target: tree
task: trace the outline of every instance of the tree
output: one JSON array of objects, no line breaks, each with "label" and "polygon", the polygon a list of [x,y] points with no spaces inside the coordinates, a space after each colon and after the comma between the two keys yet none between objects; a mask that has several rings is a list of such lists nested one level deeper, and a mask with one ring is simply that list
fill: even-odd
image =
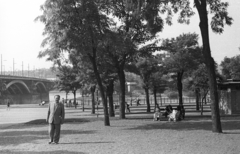
[{"label": "tree", "polygon": [[149,112],[151,111],[150,106],[149,95],[149,91],[151,83],[150,84],[151,80],[150,81],[152,74],[156,72],[157,71],[158,61],[156,59],[152,58],[148,57],[150,58],[139,58],[136,63],[137,64],[135,64],[138,71],[138,76],[139,74],[143,82],[142,86],[145,91],[146,96],[147,112]]},{"label": "tree", "polygon": [[78,72],[78,78],[81,79],[81,82],[83,86],[82,88],[87,89],[91,92],[92,102],[92,109],[91,113],[94,114],[95,114],[95,96],[96,84],[97,84],[92,67],[91,68],[91,63],[89,61],[85,61],[83,60],[83,56],[78,52],[74,50],[72,50],[69,55],[69,60],[73,66],[73,68],[77,70]]},{"label": "tree", "polygon": [[236,56],[235,56],[231,58],[225,57],[223,61],[222,61],[220,65],[222,68],[222,72],[223,76],[227,79],[240,79],[240,55]]},{"label": "tree", "polygon": [[[200,23],[199,25],[201,33],[202,39],[203,49],[203,53],[205,61],[206,66],[208,71],[210,91],[211,100],[212,120],[212,132],[222,133],[221,123],[220,119],[219,110],[219,102],[218,98],[216,77],[214,61],[211,55],[211,51],[210,47],[209,36],[208,13],[214,14],[212,15],[212,19],[210,23],[213,32],[221,34],[223,31],[225,25],[231,25],[233,19],[229,16],[227,11],[228,3],[226,2],[221,2],[221,0],[194,0],[194,8],[195,6],[199,15]],[[142,0],[136,1],[131,0],[129,3],[134,5],[136,12],[142,11],[144,7],[145,9],[146,19],[151,27],[156,27],[156,19],[162,14],[167,12],[166,22],[171,25],[172,24],[171,20],[172,20],[173,13],[181,12],[179,14],[178,22],[183,23],[189,23],[189,19],[194,13],[191,6],[190,0],[180,0],[176,1],[172,0],[156,1],[146,1]]]},{"label": "tree", "polygon": [[82,87],[83,86],[79,79],[77,75],[77,70],[76,70],[69,66],[60,66],[58,67],[57,76],[59,80],[57,82],[56,87],[62,91],[66,91],[67,94],[71,90],[74,96],[74,103],[76,103],[76,91]]},{"label": "tree", "polygon": [[207,66],[210,83],[210,93],[212,104],[211,103],[212,117],[212,131],[215,132],[222,133],[222,129],[220,120],[219,109],[219,102],[217,89],[217,85],[216,78],[214,61],[211,55],[211,52],[209,39],[208,20],[208,16],[207,5],[209,5],[211,10],[210,12],[214,14],[211,23],[211,27],[214,32],[218,33],[222,33],[223,31],[224,24],[225,22],[228,26],[232,24],[232,18],[228,16],[227,9],[228,4],[226,1],[225,3],[220,1],[221,0],[210,1],[204,0],[198,1],[200,0],[194,0],[197,9],[199,14],[200,22],[200,28],[202,37],[203,49],[203,53],[206,65]]},{"label": "tree", "polygon": [[[166,89],[167,81],[163,78],[164,74],[162,70],[161,69],[160,67],[158,70],[158,71],[152,74],[150,80],[150,86],[152,91],[154,95],[154,107],[155,105],[154,111],[156,111],[156,108],[160,108],[158,103],[157,102],[157,93],[159,93],[161,98],[161,92],[162,94]],[[161,100],[161,105],[162,103],[162,98]]]},{"label": "tree", "polygon": [[117,31],[115,30],[111,30],[113,31],[108,31],[105,36],[104,41],[101,45],[102,49],[102,59],[104,59],[104,64],[101,65],[112,68],[107,70],[109,71],[112,77],[117,74],[120,84],[120,96],[121,100],[120,105],[119,111],[120,109],[120,116],[119,114],[120,119],[124,119],[125,117],[125,71],[124,73],[126,63],[130,63],[133,59],[136,52],[136,46],[129,37],[124,34],[121,30]]},{"label": "tree", "polygon": [[[133,12],[135,8],[128,4],[128,1],[124,0],[120,0],[116,1],[114,0],[110,0],[106,2],[108,2],[108,6],[107,10],[108,14],[112,16],[116,19],[118,20],[118,24],[116,24],[120,26],[116,26],[116,31],[119,36],[121,36],[121,38],[120,42],[124,42],[124,48],[120,47],[117,51],[113,58],[117,71],[119,78],[120,85],[121,91],[120,96],[121,100],[120,107],[120,118],[123,119],[125,118],[125,87],[126,81],[125,76],[125,72],[124,72],[126,64],[131,62],[136,55],[136,51],[135,46],[150,40],[154,37],[153,33],[151,33],[150,29],[147,28],[147,22],[144,22],[144,13],[142,12],[139,13],[139,16],[135,16]],[[160,26],[158,27],[157,28],[161,27],[162,22],[158,21],[156,25]]]},{"label": "tree", "polygon": [[46,47],[46,49],[40,53],[42,56],[49,55],[49,59],[53,60],[58,57],[60,52],[64,52],[68,51],[75,50],[83,55],[84,60],[88,60],[91,62],[101,95],[103,101],[104,113],[104,122],[105,126],[109,126],[110,124],[106,98],[105,97],[105,93],[101,77],[99,73],[97,64],[98,50],[99,43],[101,42],[105,32],[109,27],[111,23],[108,17],[103,12],[104,8],[102,4],[105,2],[90,0],[76,0],[72,1],[60,0],[57,1],[53,0],[47,0],[41,7],[43,14],[36,19],[38,19],[45,24],[44,34],[48,37],[43,41],[42,45]]},{"label": "tree", "polygon": [[202,105],[203,103],[204,98],[206,102],[206,97],[209,91],[209,83],[208,85],[209,80],[208,78],[206,65],[203,63],[201,63],[196,70],[192,71],[189,76],[185,82],[187,90],[188,89],[190,89],[194,91],[196,95],[196,110],[199,110],[200,108],[200,106],[199,101],[201,95],[202,97],[202,102],[201,100]]},{"label": "tree", "polygon": [[185,73],[189,71],[191,71],[197,68],[198,62],[195,58],[195,55],[200,55],[202,51],[198,50],[197,51],[198,39],[198,35],[194,33],[192,34],[188,33],[190,34],[183,34],[175,38],[163,40],[162,45],[162,47],[166,49],[165,50],[169,52],[170,56],[165,59],[165,64],[170,73],[175,73],[174,76],[176,76],[177,80],[177,86],[179,97],[179,105],[183,105],[182,93],[183,87],[182,81]]}]

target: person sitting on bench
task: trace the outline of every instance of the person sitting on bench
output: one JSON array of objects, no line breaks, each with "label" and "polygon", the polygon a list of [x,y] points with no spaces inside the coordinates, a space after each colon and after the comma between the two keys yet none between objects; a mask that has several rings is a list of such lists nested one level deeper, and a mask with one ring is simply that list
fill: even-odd
[{"label": "person sitting on bench", "polygon": [[168,115],[172,113],[173,109],[171,105],[167,105],[165,109],[165,113],[164,111],[163,116],[167,117]]}]

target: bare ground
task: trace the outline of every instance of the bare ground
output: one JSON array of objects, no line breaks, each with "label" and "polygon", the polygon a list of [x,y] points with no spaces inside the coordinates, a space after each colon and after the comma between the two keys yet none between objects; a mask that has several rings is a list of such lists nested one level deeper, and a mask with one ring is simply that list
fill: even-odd
[{"label": "bare ground", "polygon": [[111,118],[110,125],[112,126],[104,126],[103,120],[102,116],[98,118],[89,116],[77,116],[76,111],[72,110],[67,111],[68,117],[62,127],[60,144],[56,145],[49,145],[48,140],[47,125],[44,118],[23,123],[9,124],[0,124],[0,153],[3,154],[55,154],[136,154],[217,154],[240,154],[240,116],[227,116],[221,118],[222,123],[223,133],[220,134],[211,132],[211,126],[212,124],[209,116],[187,116],[185,120],[178,122],[169,122],[162,118],[163,121],[153,121],[150,114],[128,115],[126,120],[120,120],[117,118]]}]

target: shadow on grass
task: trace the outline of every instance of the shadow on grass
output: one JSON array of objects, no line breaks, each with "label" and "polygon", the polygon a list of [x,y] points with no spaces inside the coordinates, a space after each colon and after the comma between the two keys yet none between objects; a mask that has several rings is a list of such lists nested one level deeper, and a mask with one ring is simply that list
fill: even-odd
[{"label": "shadow on grass", "polygon": [[40,152],[32,151],[21,151],[5,150],[0,150],[0,153],[3,154],[86,154],[88,153],[80,152],[70,151],[66,150],[62,150],[48,151],[38,151]]},{"label": "shadow on grass", "polygon": [[[30,130],[22,131],[10,131],[12,130],[1,132],[0,134],[1,138],[0,139],[0,145],[17,145],[25,143],[34,143],[35,140],[40,140],[44,139],[47,142],[49,138],[48,135],[48,129],[45,130],[47,131],[34,131]],[[83,134],[93,134],[97,132],[95,131],[90,131],[92,130],[87,131],[69,130],[61,130],[61,135],[69,135],[78,134],[76,135]]]},{"label": "shadow on grass", "polygon": [[[34,143],[34,141],[43,139],[47,141],[49,137],[48,136],[48,124],[47,124],[45,119],[38,119],[22,124],[16,124],[9,126],[5,127],[3,131],[1,132],[0,133],[1,138],[0,139],[0,145],[17,145],[25,143]],[[97,133],[94,131],[84,131],[69,129],[68,130],[62,129],[61,131],[61,135],[83,134],[92,134]],[[65,119],[65,123],[80,124],[90,122],[95,120],[93,119],[83,119],[75,118]]]},{"label": "shadow on grass", "polygon": [[[175,130],[181,131],[190,130],[204,130],[211,131],[212,129],[212,123],[211,116],[189,116],[184,119],[185,120],[174,122],[168,122],[168,119],[166,118],[162,118],[161,121],[155,121],[155,123],[139,126],[132,128],[128,128],[130,129],[137,130],[135,129],[144,130],[162,129]],[[222,130],[225,131],[231,131],[231,132],[226,132],[226,134],[240,134],[240,117],[238,116],[222,116],[221,119]],[[138,116],[136,117],[132,117],[126,118],[129,120],[143,119],[140,117],[142,116]],[[150,119],[148,118],[150,117],[145,117],[145,119]],[[233,132],[232,131],[236,131],[237,129],[237,132]],[[151,120],[152,118],[152,117],[150,118]]]},{"label": "shadow on grass", "polygon": [[59,143],[62,144],[103,144],[116,143],[114,142],[70,142],[66,143]]},{"label": "shadow on grass", "polygon": [[[29,128],[31,126],[36,126],[36,124],[38,128],[43,127],[47,127],[45,126],[49,124],[46,121],[46,119],[35,119],[37,120],[33,120],[25,123],[11,124],[1,124],[0,126],[0,130],[11,129],[20,129]],[[82,123],[80,124],[84,123],[96,121],[98,119],[92,118],[69,118],[64,120],[64,124],[69,123]]]},{"label": "shadow on grass", "polygon": [[[94,121],[94,119],[90,119],[80,118],[67,118],[69,119],[65,119],[64,122],[65,123],[84,123]],[[44,124],[45,126],[46,122],[47,124],[46,119],[36,119],[38,120],[33,120],[26,123],[24,124],[29,125],[40,125]]]},{"label": "shadow on grass", "polygon": [[[126,119],[130,120],[145,119],[153,119],[153,113],[140,112],[138,113],[127,113],[126,115]],[[211,120],[211,115],[186,115],[185,119],[182,121],[193,121],[191,120],[198,121],[207,120]],[[228,120],[232,119],[236,120],[240,120],[240,115],[223,115],[222,117],[221,115],[221,120]],[[161,121],[168,121],[168,118],[166,117],[160,117]]]}]

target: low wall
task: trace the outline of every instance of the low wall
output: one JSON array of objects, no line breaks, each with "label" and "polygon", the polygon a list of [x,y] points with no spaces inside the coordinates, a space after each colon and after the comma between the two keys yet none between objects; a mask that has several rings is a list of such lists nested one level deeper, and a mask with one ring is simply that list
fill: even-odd
[{"label": "low wall", "polygon": [[15,95],[6,95],[2,98],[0,98],[0,103],[1,105],[6,104],[8,99],[9,99],[11,104],[38,104],[42,102],[43,101],[49,102],[49,93],[43,93],[41,94],[31,94]]}]

